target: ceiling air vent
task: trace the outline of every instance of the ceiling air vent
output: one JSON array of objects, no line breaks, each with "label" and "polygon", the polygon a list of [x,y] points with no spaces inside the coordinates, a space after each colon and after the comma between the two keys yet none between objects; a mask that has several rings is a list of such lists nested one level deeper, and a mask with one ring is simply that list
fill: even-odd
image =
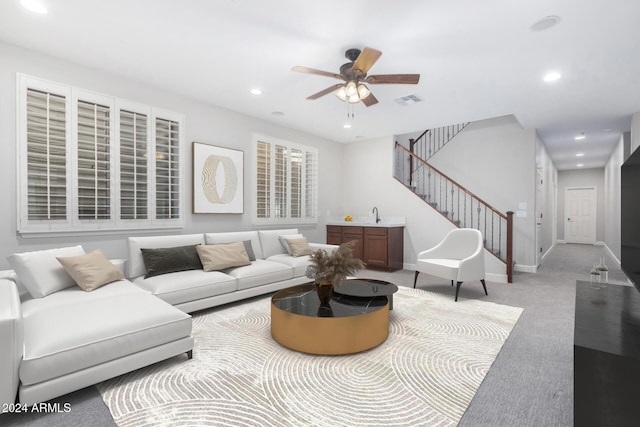
[{"label": "ceiling air vent", "polygon": [[420,96],[413,94],[398,98],[394,101],[401,105],[410,105],[418,103],[423,101],[423,100]]}]

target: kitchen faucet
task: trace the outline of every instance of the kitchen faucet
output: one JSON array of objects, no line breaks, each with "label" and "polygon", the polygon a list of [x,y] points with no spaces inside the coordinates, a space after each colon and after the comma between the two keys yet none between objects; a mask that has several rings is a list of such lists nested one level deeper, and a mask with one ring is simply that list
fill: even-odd
[{"label": "kitchen faucet", "polygon": [[378,208],[376,207],[375,206],[371,212],[376,214],[376,223],[379,223],[380,222],[380,218],[378,212]]}]

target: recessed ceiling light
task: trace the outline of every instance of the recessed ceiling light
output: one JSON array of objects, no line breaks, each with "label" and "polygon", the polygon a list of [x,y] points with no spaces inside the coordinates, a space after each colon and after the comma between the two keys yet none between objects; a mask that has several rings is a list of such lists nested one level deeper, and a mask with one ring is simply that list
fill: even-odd
[{"label": "recessed ceiling light", "polygon": [[550,72],[546,74],[543,78],[544,81],[547,82],[554,82],[560,79],[563,76],[558,72],[553,71],[555,72]]},{"label": "recessed ceiling light", "polygon": [[48,13],[48,10],[42,2],[38,0],[20,0],[20,4],[28,10],[32,12],[40,14],[44,14]]},{"label": "recessed ceiling light", "polygon": [[560,21],[560,17],[555,15],[551,15],[545,17],[541,19],[535,23],[530,27],[532,31],[537,32],[544,31],[553,27]]},{"label": "recessed ceiling light", "polygon": [[573,138],[576,140],[583,140],[587,137],[584,134],[584,133],[577,135]]},{"label": "recessed ceiling light", "polygon": [[349,129],[353,126],[349,123],[345,123],[343,126],[343,128],[348,129]]},{"label": "recessed ceiling light", "polygon": [[578,153],[577,152],[576,157],[583,157],[584,155],[584,153]]},{"label": "recessed ceiling light", "polygon": [[250,93],[254,95],[262,95],[263,93],[263,91],[259,89],[255,88],[250,90]]},{"label": "recessed ceiling light", "polygon": [[580,163],[575,166],[579,167],[583,167],[584,165],[585,164]]}]

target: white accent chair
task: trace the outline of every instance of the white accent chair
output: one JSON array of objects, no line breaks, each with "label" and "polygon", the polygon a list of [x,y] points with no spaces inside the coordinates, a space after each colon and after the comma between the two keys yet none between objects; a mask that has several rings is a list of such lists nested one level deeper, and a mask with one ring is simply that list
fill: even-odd
[{"label": "white accent chair", "polygon": [[418,253],[414,281],[414,288],[416,287],[417,279],[420,272],[451,280],[452,285],[457,282],[455,297],[457,302],[460,286],[464,281],[479,280],[482,284],[485,294],[487,295],[485,280],[483,236],[479,230],[467,228],[451,230],[439,244],[432,248]]}]

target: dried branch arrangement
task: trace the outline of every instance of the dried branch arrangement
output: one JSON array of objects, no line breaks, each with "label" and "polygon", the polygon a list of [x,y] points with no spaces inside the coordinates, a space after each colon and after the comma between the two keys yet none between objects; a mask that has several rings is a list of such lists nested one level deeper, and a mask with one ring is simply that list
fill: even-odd
[{"label": "dried branch arrangement", "polygon": [[358,271],[366,267],[365,263],[361,260],[353,257],[352,248],[355,242],[354,240],[340,245],[338,249],[329,254],[323,249],[318,249],[310,255],[310,263],[306,271],[306,276],[316,281],[316,283],[323,284],[323,283],[337,285],[347,277],[353,275]]}]

